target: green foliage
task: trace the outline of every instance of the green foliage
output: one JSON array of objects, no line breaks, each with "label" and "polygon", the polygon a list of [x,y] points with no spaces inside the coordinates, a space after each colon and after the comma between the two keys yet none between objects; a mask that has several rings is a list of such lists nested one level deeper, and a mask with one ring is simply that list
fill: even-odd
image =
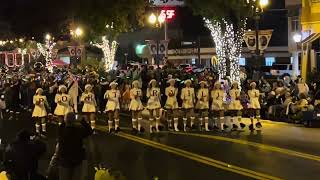
[{"label": "green foliage", "polygon": [[246,0],[185,0],[187,5],[188,6],[193,10],[195,14],[200,15],[207,18],[211,20],[217,20],[219,21],[224,18],[225,20],[230,21],[236,24],[240,22],[243,19],[251,15],[251,10],[250,5],[246,4]]},{"label": "green foliage", "polygon": [[[81,22],[83,24],[87,26],[86,30],[89,32],[86,32],[87,38],[92,39],[97,39],[97,38],[107,34],[109,39],[115,39],[119,33],[125,32],[132,31],[143,25],[144,16],[147,5],[146,0],[89,0],[78,0],[77,3],[76,16]],[[105,27],[113,25],[113,29]]]}]

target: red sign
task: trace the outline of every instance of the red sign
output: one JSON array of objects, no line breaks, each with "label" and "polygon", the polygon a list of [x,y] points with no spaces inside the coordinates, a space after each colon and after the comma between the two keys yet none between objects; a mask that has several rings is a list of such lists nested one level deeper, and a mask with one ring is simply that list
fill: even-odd
[{"label": "red sign", "polygon": [[170,20],[173,19],[176,14],[176,13],[175,9],[163,9],[165,10],[161,10],[160,16],[164,17],[166,20]]}]

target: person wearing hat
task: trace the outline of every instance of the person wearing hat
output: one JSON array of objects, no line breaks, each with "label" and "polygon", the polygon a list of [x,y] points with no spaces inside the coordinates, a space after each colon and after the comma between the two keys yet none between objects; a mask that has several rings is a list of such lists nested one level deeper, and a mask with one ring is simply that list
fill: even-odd
[{"label": "person wearing hat", "polygon": [[199,118],[200,126],[203,127],[203,118],[205,121],[204,125],[205,127],[205,131],[210,131],[209,128],[209,119],[208,115],[209,105],[209,90],[207,87],[208,85],[206,81],[201,81],[200,84],[200,88],[197,93],[197,100],[198,98],[196,105],[196,109],[198,110],[199,114]]},{"label": "person wearing hat", "polygon": [[232,86],[229,92],[229,93],[231,100],[231,101],[228,107],[228,111],[230,112],[231,116],[231,122],[233,123],[232,128],[233,130],[237,130],[238,128],[238,127],[234,122],[235,118],[237,118],[240,124],[240,127],[243,128],[245,127],[245,124],[241,122],[242,118],[242,112],[243,106],[241,105],[240,98],[240,91],[238,82],[234,82],[233,81]]},{"label": "person wearing hat", "polygon": [[130,97],[131,101],[129,107],[129,109],[132,113],[132,122],[133,132],[138,132],[136,131],[143,132],[143,128],[141,127],[141,123],[142,119],[141,112],[143,109],[144,108],[141,101],[141,98],[143,94],[141,89],[140,88],[140,82],[136,80],[132,82],[132,88],[130,91]]},{"label": "person wearing hat", "polygon": [[[154,79],[152,79],[149,83],[149,87],[147,90],[147,94],[146,94],[148,99],[147,106],[148,111],[149,109],[150,118],[149,116],[150,124],[150,131],[151,133],[155,130],[159,133],[160,116],[161,102],[160,104],[161,93],[160,89],[156,80]],[[154,129],[153,125],[154,119],[156,120],[155,125],[155,129]]]},{"label": "person wearing hat", "polygon": [[33,109],[32,117],[35,118],[36,123],[35,125],[36,129],[36,133],[40,135],[46,133],[46,119],[45,119],[47,115],[46,106],[49,107],[46,96],[42,95],[43,91],[43,89],[39,88],[36,90],[36,94],[33,97],[34,110]]},{"label": "person wearing hat", "polygon": [[112,132],[113,128],[113,119],[115,123],[115,129],[117,133],[120,130],[119,125],[119,115],[120,105],[119,100],[121,96],[120,92],[117,88],[118,84],[116,82],[112,82],[109,86],[110,86],[110,90],[107,90],[104,95],[104,99],[108,100],[106,106],[105,112],[109,113],[108,114],[109,119],[108,120],[108,124],[109,132]]},{"label": "person wearing hat", "polygon": [[195,126],[194,125],[195,118],[194,115],[194,111],[195,95],[194,88],[191,87],[191,80],[186,80],[185,82],[185,86],[181,91],[181,96],[180,96],[182,100],[182,107],[184,110],[183,125],[184,131],[186,131],[187,122],[189,117],[190,117],[191,127]]},{"label": "person wearing hat", "polygon": [[220,129],[223,130],[229,127],[225,124],[224,113],[224,109],[223,100],[225,96],[225,93],[223,89],[222,88],[221,83],[220,81],[216,81],[213,89],[211,92],[212,103],[212,107],[211,108],[213,112],[215,118],[214,119],[215,122],[214,123],[215,128],[219,127],[218,126],[218,121],[216,120],[219,120],[220,125]]},{"label": "person wearing hat", "polygon": [[56,94],[55,99],[56,107],[54,113],[59,119],[59,126],[63,121],[64,117],[68,112],[72,112],[72,102],[73,102],[70,96],[70,95],[67,94],[67,87],[63,85],[60,85],[58,89],[58,93]]},{"label": "person wearing hat", "polygon": [[92,129],[95,130],[96,124],[95,116],[97,104],[96,102],[95,95],[92,91],[93,88],[92,87],[90,84],[86,84],[85,86],[85,90],[82,94],[80,98],[80,101],[84,103],[83,104],[82,113],[85,115],[87,122],[90,122],[91,126]]},{"label": "person wearing hat", "polygon": [[250,115],[251,123],[249,127],[250,130],[254,130],[254,117],[256,117],[257,121],[256,126],[257,128],[261,128],[262,126],[260,122],[260,108],[261,110],[259,98],[260,96],[260,92],[257,88],[256,90],[256,84],[255,82],[251,82],[250,85],[251,89],[248,90],[249,102],[249,107],[251,111]]},{"label": "person wearing hat", "polygon": [[172,127],[172,117],[174,121],[174,129],[175,131],[179,131],[178,126],[178,118],[176,117],[177,113],[178,105],[177,98],[178,90],[175,86],[175,80],[173,79],[169,79],[168,81],[169,85],[165,90],[165,94],[167,98],[165,105],[165,107],[168,111],[168,116],[169,114],[168,121],[168,128],[171,129]]}]

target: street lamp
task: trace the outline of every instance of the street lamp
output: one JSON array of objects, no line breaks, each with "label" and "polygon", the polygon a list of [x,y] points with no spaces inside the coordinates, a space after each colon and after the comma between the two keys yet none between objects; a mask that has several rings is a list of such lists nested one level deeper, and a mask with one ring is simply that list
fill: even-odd
[{"label": "street lamp", "polygon": [[46,34],[45,39],[49,41],[52,37],[51,36],[50,34]]},{"label": "street lamp", "polygon": [[295,43],[300,43],[302,39],[302,37],[301,33],[296,33],[293,35],[293,39]]},{"label": "street lamp", "polygon": [[155,14],[153,13],[149,16],[148,20],[150,24],[156,24],[157,20],[157,18]]},{"label": "street lamp", "polygon": [[259,3],[260,7],[263,8],[265,7],[269,4],[269,0],[260,0]]}]

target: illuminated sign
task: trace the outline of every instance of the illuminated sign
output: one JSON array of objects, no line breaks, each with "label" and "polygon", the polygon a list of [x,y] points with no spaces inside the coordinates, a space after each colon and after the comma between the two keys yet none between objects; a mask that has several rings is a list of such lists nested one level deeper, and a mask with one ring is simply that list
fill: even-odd
[{"label": "illuminated sign", "polygon": [[150,3],[155,6],[160,7],[167,7],[180,6],[184,6],[184,0],[149,0]]},{"label": "illuminated sign", "polygon": [[167,20],[169,20],[173,19],[176,14],[176,11],[173,9],[164,9],[166,10],[161,10],[160,16]]}]

